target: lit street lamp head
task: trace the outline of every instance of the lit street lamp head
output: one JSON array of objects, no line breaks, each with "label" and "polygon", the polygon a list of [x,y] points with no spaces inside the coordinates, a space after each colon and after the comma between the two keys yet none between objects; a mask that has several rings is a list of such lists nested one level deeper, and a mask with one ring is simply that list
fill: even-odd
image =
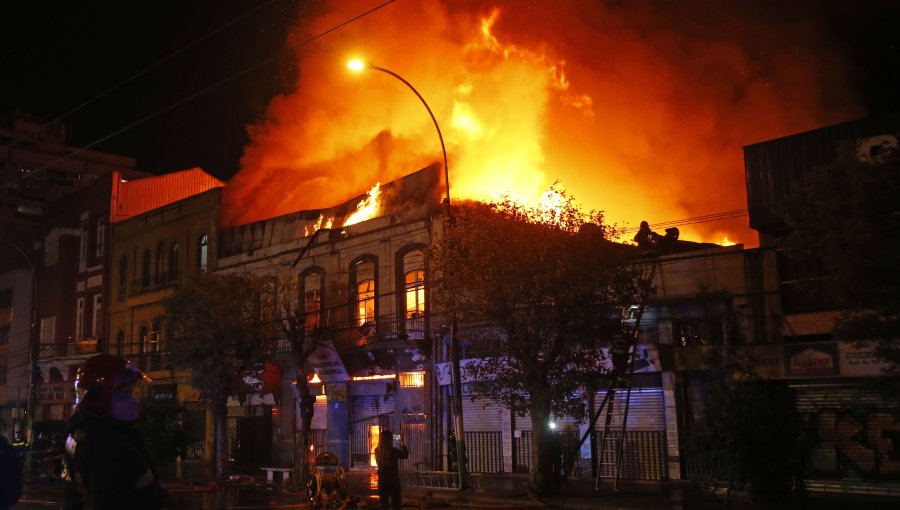
[{"label": "lit street lamp head", "polygon": [[347,67],[354,71],[360,71],[366,68],[371,66],[371,64],[368,64],[358,59],[354,59],[347,62]]}]

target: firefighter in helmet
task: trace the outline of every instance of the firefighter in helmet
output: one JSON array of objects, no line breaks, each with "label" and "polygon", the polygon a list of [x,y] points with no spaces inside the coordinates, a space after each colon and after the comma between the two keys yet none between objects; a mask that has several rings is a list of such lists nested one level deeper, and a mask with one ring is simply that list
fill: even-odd
[{"label": "firefighter in helmet", "polygon": [[64,486],[64,510],[92,509],[97,510],[126,508],[131,509],[154,510],[161,508],[165,492],[160,488],[149,462],[141,434],[135,427],[138,416],[138,403],[131,391],[138,382],[149,379],[129,362],[118,356],[101,354],[87,360],[75,373],[75,411],[69,423],[65,447]]}]

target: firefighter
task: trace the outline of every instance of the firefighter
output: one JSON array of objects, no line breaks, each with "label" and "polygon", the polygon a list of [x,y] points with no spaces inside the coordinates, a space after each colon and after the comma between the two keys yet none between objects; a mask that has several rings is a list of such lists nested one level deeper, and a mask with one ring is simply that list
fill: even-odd
[{"label": "firefighter", "polygon": [[165,492],[161,489],[148,460],[141,435],[135,426],[138,416],[138,405],[132,391],[137,382],[150,379],[122,357],[101,354],[88,360],[77,370],[75,380],[75,411],[69,423],[65,447],[64,486],[64,510],[90,510],[123,509],[156,510],[161,508]]}]

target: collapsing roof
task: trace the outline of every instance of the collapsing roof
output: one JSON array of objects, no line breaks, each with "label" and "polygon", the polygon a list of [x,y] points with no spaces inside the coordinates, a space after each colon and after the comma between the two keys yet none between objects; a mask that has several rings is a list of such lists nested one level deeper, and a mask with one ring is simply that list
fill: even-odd
[{"label": "collapsing roof", "polygon": [[[369,195],[364,194],[338,205],[322,209],[303,210],[272,218],[246,224],[222,228],[219,234],[219,257],[226,257],[302,239],[310,236],[320,229],[342,227],[347,219]],[[377,213],[371,217],[391,217],[392,221],[402,222],[426,218],[438,212],[444,191],[442,169],[439,164],[434,164],[399,179],[380,186]]]}]

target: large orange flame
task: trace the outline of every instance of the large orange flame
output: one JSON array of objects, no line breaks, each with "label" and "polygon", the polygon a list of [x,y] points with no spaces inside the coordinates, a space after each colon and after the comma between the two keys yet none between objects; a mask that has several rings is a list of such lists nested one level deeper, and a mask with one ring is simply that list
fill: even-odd
[{"label": "large orange flame", "polygon": [[[817,30],[816,15],[798,11],[802,6],[712,1],[670,2],[531,1],[425,0],[396,2],[296,50],[297,79],[292,92],[273,98],[262,121],[249,128],[251,143],[246,147],[240,172],[229,182],[225,223],[237,224],[303,209],[325,208],[357,196],[376,182],[386,182],[442,159],[433,124],[417,98],[400,81],[372,70],[350,74],[343,63],[357,56],[405,77],[424,96],[441,126],[448,151],[453,198],[495,198],[504,194],[533,205],[557,179],[583,208],[604,210],[608,219],[617,223],[660,222],[746,208],[741,146],[861,115],[842,70],[850,65]],[[373,7],[375,0],[330,1],[316,18],[303,18],[288,40],[292,47]],[[751,245],[756,242],[745,217],[732,221],[681,226],[682,239],[714,241],[726,237]]]},{"label": "large orange flame", "polygon": [[367,193],[365,197],[359,203],[355,211],[345,219],[343,226],[350,226],[372,218],[377,217],[380,208],[378,199],[380,191],[380,183],[376,183]]}]

